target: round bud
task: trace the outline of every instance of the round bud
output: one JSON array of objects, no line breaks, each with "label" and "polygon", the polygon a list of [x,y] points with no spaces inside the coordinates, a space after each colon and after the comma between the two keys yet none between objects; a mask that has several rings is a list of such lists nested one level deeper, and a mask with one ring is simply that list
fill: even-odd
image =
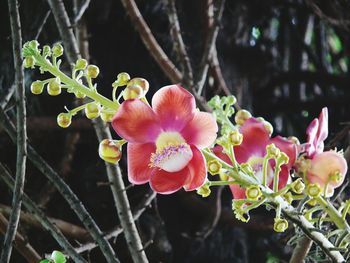
[{"label": "round bud", "polygon": [[72,117],[69,113],[60,113],[57,117],[57,122],[60,127],[65,128],[69,127],[71,123]]},{"label": "round bud", "polygon": [[142,95],[144,94],[142,88],[138,85],[129,85],[124,89],[123,94],[124,101],[125,100],[134,99],[138,99],[144,96]]},{"label": "round bud", "polygon": [[283,152],[280,152],[280,154],[278,158],[278,162],[281,164],[287,164],[289,161],[289,159],[288,155]]},{"label": "round bud", "polygon": [[56,96],[60,94],[61,92],[61,87],[60,80],[57,78],[51,80],[50,81],[47,86],[47,90],[49,95],[54,96]]},{"label": "round bud", "polygon": [[141,87],[143,91],[143,95],[144,95],[148,92],[149,88],[149,83],[146,79],[142,78],[135,78],[131,79],[128,83],[128,85],[132,86],[136,85]]},{"label": "round bud", "polygon": [[88,64],[87,60],[81,58],[77,60],[74,67],[77,70],[85,70],[85,68],[86,68]]},{"label": "round bud", "polygon": [[97,66],[93,65],[89,65],[87,68],[86,76],[90,78],[96,78],[99,74],[99,68]]},{"label": "round bud", "polygon": [[34,68],[35,64],[35,60],[33,56],[27,56],[29,57],[25,57],[24,62],[23,64],[25,68]]},{"label": "round bud", "polygon": [[298,146],[299,144],[300,146],[300,142],[298,138],[294,136],[290,136],[289,138],[288,136],[288,140],[292,142],[293,143]]},{"label": "round bud", "polygon": [[207,183],[205,184],[199,188],[197,190],[197,194],[198,194],[205,198],[206,197],[208,197],[210,195],[211,191],[208,184]]},{"label": "round bud", "polygon": [[284,232],[287,228],[288,230],[288,221],[286,219],[276,218],[275,217],[274,224],[274,230],[277,232]]},{"label": "round bud", "polygon": [[100,116],[103,121],[108,122],[112,122],[114,115],[114,113],[108,112],[101,112],[101,115]]},{"label": "round bud", "polygon": [[230,132],[229,136],[228,139],[229,137],[229,142],[234,146],[240,145],[241,144],[243,140],[243,135],[237,130],[233,130],[235,131]]},{"label": "round bud", "polygon": [[232,95],[228,96],[227,97],[227,104],[232,105],[236,103],[237,101],[236,97]]},{"label": "round bud", "polygon": [[290,204],[292,203],[294,199],[293,200],[293,196],[291,192],[287,192],[287,193],[283,195],[284,199]]},{"label": "round bud", "polygon": [[117,141],[108,139],[105,139],[101,141],[99,145],[99,154],[100,158],[107,162],[115,164],[121,159],[122,154],[121,150],[121,146]]},{"label": "round bud", "polygon": [[36,95],[38,95],[42,93],[43,91],[44,85],[42,81],[38,80],[36,81],[35,81],[32,83],[30,89],[31,87],[31,92]]},{"label": "round bud", "polygon": [[90,119],[94,119],[100,116],[100,113],[101,109],[100,105],[94,102],[93,102],[86,104],[85,111],[86,117]]},{"label": "round bud", "polygon": [[250,185],[246,190],[245,192],[247,199],[252,200],[258,200],[262,195],[260,188],[258,185]]},{"label": "round bud", "polygon": [[51,56],[52,52],[51,54],[51,50],[50,46],[46,45],[43,47],[42,55],[45,57],[50,56]]},{"label": "round bud", "polygon": [[123,86],[127,85],[130,79],[130,75],[129,74],[125,72],[122,72],[118,74],[117,77],[117,81],[116,81],[118,85],[119,86]]},{"label": "round bud", "polygon": [[301,178],[299,178],[291,184],[291,187],[292,191],[296,193],[297,194],[302,194],[305,188],[305,184],[303,182]]},{"label": "round bud", "polygon": [[208,162],[208,171],[211,175],[215,175],[219,173],[219,172],[222,167],[221,163],[218,160],[214,159]]},{"label": "round bud", "polygon": [[263,124],[266,130],[268,131],[269,135],[272,135],[273,131],[273,126],[268,121],[264,121]]},{"label": "round bud", "polygon": [[249,111],[245,110],[240,110],[236,113],[235,118],[235,120],[236,124],[241,125],[243,125],[245,121],[252,117],[251,113]]},{"label": "round bud", "polygon": [[81,99],[85,98],[86,96],[84,93],[77,91],[75,92],[74,93],[76,98]]},{"label": "round bud", "polygon": [[52,50],[52,54],[54,57],[58,57],[62,56],[64,50],[62,45],[59,43],[57,43],[53,45]]},{"label": "round bud", "polygon": [[307,195],[311,197],[311,198],[315,198],[319,197],[321,193],[321,189],[319,185],[320,184],[314,183],[316,184],[308,184],[306,190]]},{"label": "round bud", "polygon": [[37,40],[33,40],[31,41],[30,41],[28,45],[31,46],[29,47],[35,50],[38,49],[39,45],[39,42]]}]

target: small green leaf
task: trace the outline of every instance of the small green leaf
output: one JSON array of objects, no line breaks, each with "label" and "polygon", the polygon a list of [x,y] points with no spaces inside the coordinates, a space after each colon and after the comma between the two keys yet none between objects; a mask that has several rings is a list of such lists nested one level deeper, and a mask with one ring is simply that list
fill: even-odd
[{"label": "small green leaf", "polygon": [[54,262],[55,263],[64,263],[66,262],[66,258],[64,254],[61,252],[56,250],[52,252],[51,257],[51,258]]}]

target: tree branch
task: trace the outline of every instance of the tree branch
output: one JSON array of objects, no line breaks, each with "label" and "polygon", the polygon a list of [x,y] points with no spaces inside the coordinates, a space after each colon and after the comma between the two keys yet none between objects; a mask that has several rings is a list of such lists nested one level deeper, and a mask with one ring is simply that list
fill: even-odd
[{"label": "tree branch", "polygon": [[24,78],[24,74],[22,66],[22,61],[21,54],[22,42],[20,18],[17,0],[8,0],[9,13],[10,17],[12,42],[12,47],[14,60],[15,74],[16,98],[17,120],[17,126],[18,128],[16,141],[17,143],[16,172],[15,186],[13,191],[12,210],[9,220],[8,226],[5,237],[0,260],[2,262],[9,262],[10,260],[12,248],[12,243],[15,238],[19,220],[21,208],[23,191],[24,186],[26,165],[27,147],[26,142],[27,138],[26,125],[25,91],[23,80]]}]

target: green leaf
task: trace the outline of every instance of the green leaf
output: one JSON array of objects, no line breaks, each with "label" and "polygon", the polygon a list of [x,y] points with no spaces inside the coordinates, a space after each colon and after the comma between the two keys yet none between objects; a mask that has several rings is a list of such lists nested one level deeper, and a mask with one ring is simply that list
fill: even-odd
[{"label": "green leaf", "polygon": [[66,262],[66,258],[64,254],[61,252],[56,250],[52,252],[51,257],[51,258],[54,262],[55,263],[64,263]]}]

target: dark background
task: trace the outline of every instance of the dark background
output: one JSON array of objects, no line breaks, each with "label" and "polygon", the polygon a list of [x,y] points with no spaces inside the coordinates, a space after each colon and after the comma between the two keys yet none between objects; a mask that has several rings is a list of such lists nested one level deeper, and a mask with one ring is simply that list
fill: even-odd
[{"label": "dark background", "polygon": [[[309,122],[316,117],[324,106],[328,107],[330,115],[330,134],[328,142],[332,147],[345,148],[348,144],[350,102],[349,55],[350,5],[348,1],[316,1],[243,0],[226,2],[216,46],[222,73],[229,89],[237,98],[240,106],[251,111],[254,116],[262,116],[274,125],[276,134],[287,136],[293,135],[305,142],[305,130]],[[170,196],[159,196],[137,222],[143,239],[150,262],[266,262],[277,258],[282,262],[288,262],[292,248],[287,245],[287,241],[293,234],[293,229],[282,235],[271,232],[272,217],[264,209],[254,212],[251,221],[247,224],[238,223],[231,212],[231,194],[224,188],[205,200],[195,194],[180,192]],[[118,221],[107,179],[103,162],[97,155],[98,142],[91,123],[82,116],[75,117],[70,128],[63,130],[56,125],[56,116],[63,111],[63,106],[72,107],[73,97],[65,94],[58,97],[32,95],[29,89],[31,82],[41,77],[37,70],[26,70],[28,133],[30,142],[55,169],[60,172],[91,213],[102,229],[107,231],[117,225]],[[126,71],[133,77],[143,77],[150,81],[149,99],[158,88],[171,83],[146,49],[120,2],[109,0],[92,0],[83,18],[87,26],[90,57],[90,62],[99,66],[101,73],[97,80],[99,91],[107,96],[111,93],[111,85],[119,72]],[[207,7],[206,1],[195,0],[191,1],[181,0],[176,2],[184,39],[195,72],[198,68],[207,31],[205,11]],[[49,192],[46,179],[28,161],[25,192],[40,205],[44,199],[49,200],[43,207],[48,216],[79,225],[79,221],[59,194]],[[166,1],[137,1],[141,11],[157,40],[177,66],[179,61],[170,32]],[[0,99],[6,94],[14,79],[7,1],[1,0],[0,8]],[[34,38],[49,9],[47,2],[22,0],[20,6],[23,40],[27,41]],[[48,232],[21,221],[20,230],[36,250],[43,255],[59,248]],[[16,149],[4,131],[0,128],[0,161],[8,166],[14,174]],[[61,41],[53,17],[50,13],[38,39],[42,45]],[[216,94],[224,95],[211,67],[204,94],[207,99]],[[129,188],[128,195],[134,208],[150,189],[146,185]],[[122,262],[131,262],[122,234],[113,245]],[[0,183],[0,204],[8,206],[11,202],[11,191]],[[103,262],[103,258],[97,248],[85,254],[93,262]],[[210,227],[217,212],[217,207],[222,207],[219,220],[214,229]],[[12,262],[25,262],[14,249]],[[72,1],[65,1],[69,15],[73,17]],[[7,107],[7,113],[14,119],[12,100]],[[126,177],[126,152],[120,162]],[[69,71],[69,66],[66,62],[63,66]],[[214,230],[206,237],[208,230]]]}]

